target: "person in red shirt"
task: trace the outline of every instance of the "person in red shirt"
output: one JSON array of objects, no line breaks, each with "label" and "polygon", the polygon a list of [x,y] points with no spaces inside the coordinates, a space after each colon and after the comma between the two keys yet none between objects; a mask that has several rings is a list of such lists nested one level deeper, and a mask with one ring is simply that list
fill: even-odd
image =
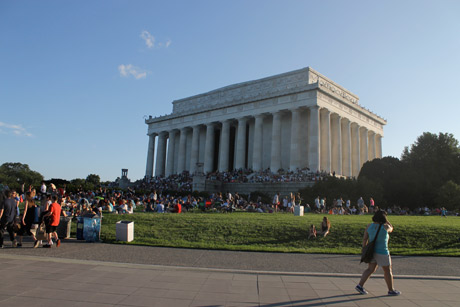
[{"label": "person in red shirt", "polygon": [[174,207],[174,211],[172,212],[177,213],[181,213],[182,209],[182,206],[180,202],[178,200]]},{"label": "person in red shirt", "polygon": [[46,229],[48,240],[48,244],[43,246],[43,247],[48,248],[50,248],[52,244],[52,234],[55,238],[56,240],[56,246],[59,247],[61,243],[59,239],[56,231],[59,224],[60,223],[61,207],[57,202],[58,199],[56,195],[52,195],[52,204],[49,206],[48,213],[45,214],[44,217],[49,217],[49,221],[46,225]]}]

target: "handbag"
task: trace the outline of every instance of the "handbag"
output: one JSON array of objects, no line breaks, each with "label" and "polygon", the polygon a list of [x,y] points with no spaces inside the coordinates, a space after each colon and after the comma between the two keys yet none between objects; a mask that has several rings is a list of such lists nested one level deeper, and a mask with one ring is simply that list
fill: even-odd
[{"label": "handbag", "polygon": [[382,226],[382,224],[380,224],[380,226],[374,238],[374,240],[365,245],[362,249],[361,255],[361,259],[360,263],[365,262],[365,263],[369,263],[372,261],[375,247],[375,243],[379,232]]}]

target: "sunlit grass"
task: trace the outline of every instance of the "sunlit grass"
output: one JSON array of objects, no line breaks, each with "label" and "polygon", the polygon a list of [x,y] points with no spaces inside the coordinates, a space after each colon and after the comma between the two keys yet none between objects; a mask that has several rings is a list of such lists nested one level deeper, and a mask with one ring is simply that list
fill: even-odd
[{"label": "sunlit grass", "polygon": [[[318,229],[324,215],[310,214],[300,217],[282,213],[275,214],[241,213],[228,214],[212,213],[163,214],[145,213],[136,213],[132,215],[123,215],[105,214],[102,223],[102,238],[104,242],[115,243],[115,223],[120,220],[134,221],[135,239],[131,244],[172,247],[255,251],[315,253],[359,254],[365,226],[371,222],[371,216],[328,216],[332,225],[330,234],[325,238],[307,240],[309,225],[314,223]],[[390,238],[390,250],[393,255],[425,255],[460,256],[460,217],[443,218],[436,216],[388,216],[395,228]]]}]

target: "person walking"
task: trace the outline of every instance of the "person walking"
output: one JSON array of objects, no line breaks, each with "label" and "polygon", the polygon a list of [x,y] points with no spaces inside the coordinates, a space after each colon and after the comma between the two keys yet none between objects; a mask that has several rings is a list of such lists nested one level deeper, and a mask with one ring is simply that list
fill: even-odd
[{"label": "person walking", "polygon": [[47,241],[48,241],[46,245],[42,246],[46,248],[51,248],[52,244],[52,237],[53,235],[56,240],[56,247],[59,247],[61,243],[56,231],[58,226],[60,222],[61,209],[61,205],[57,202],[59,198],[55,195],[53,195],[51,199],[52,199],[52,203],[49,207],[49,208],[48,212],[44,215],[44,218],[49,216],[49,223],[46,223]]},{"label": "person walking", "polygon": [[[372,219],[373,223],[369,224],[366,229],[364,234],[362,246],[367,246],[368,241],[375,240],[375,246],[373,258],[368,265],[368,267],[362,274],[360,282],[355,288],[360,294],[369,294],[364,288],[364,284],[377,269],[380,264],[384,272],[384,277],[388,290],[388,295],[395,296],[399,295],[402,293],[394,289],[391,259],[388,247],[389,235],[393,230],[393,227],[387,218],[387,213],[383,210],[379,210],[374,215]],[[378,237],[376,237],[378,231]]]},{"label": "person walking", "polygon": [[22,240],[24,235],[28,235],[33,237],[34,243],[34,248],[38,247],[39,243],[36,239],[35,235],[31,230],[33,224],[35,220],[35,209],[36,207],[32,192],[28,191],[26,194],[26,198],[23,215],[21,221],[21,227],[17,234],[18,234],[18,241],[17,246],[20,247],[22,246]]},{"label": "person walking", "polygon": [[5,194],[0,197],[0,248],[3,248],[4,238],[3,238],[5,230],[8,232],[10,239],[12,243],[12,247],[17,247],[17,242],[15,238],[14,230],[13,228],[16,216],[17,211],[16,210],[16,200],[13,199],[13,195],[14,191],[8,190]]}]

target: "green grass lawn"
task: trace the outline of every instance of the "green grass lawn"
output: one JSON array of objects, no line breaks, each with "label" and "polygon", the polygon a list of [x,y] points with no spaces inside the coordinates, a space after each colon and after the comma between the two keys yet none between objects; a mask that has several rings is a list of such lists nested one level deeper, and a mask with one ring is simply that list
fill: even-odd
[{"label": "green grass lawn", "polygon": [[[115,222],[122,220],[134,221],[135,240],[129,244],[172,247],[256,251],[312,253],[360,254],[362,238],[366,225],[371,222],[371,215],[359,216],[328,216],[331,222],[331,233],[325,238],[307,239],[309,226],[314,223],[318,229],[324,215],[308,214],[302,217],[296,217],[290,214],[266,214],[239,212],[230,214],[212,213],[163,214],[147,213],[137,213],[130,215],[105,214],[102,223],[101,239],[105,242],[115,243]],[[389,220],[393,224],[395,229],[390,238],[390,250],[393,255],[417,255],[460,256],[460,217],[442,218],[438,216],[389,216]]]}]

